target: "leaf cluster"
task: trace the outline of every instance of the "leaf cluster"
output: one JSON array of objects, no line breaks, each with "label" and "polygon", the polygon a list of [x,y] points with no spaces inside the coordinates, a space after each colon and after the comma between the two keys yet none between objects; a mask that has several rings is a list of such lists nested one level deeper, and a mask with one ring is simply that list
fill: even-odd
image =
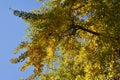
[{"label": "leaf cluster", "polygon": [[[34,66],[34,74],[30,76],[27,80],[32,79],[33,79],[39,75],[41,80],[94,80],[111,79],[115,79],[119,80],[120,78],[120,69],[119,71],[120,63],[120,12],[119,8],[120,4],[119,0],[110,0],[112,1],[106,0],[72,0],[50,0],[46,1],[42,0],[42,1],[45,5],[41,8],[40,9],[33,12],[27,12],[16,10],[14,10],[14,14],[19,17],[23,19],[23,20],[31,25],[27,29],[28,32],[27,37],[29,39],[27,42],[23,42],[15,49],[15,53],[18,53],[20,49],[25,49],[26,51],[17,58],[11,60],[12,63],[17,63],[26,59],[27,58],[28,59],[26,63],[21,67],[21,71],[25,70],[28,66]],[[46,64],[48,70],[47,73],[42,73],[45,71],[44,68]],[[83,18],[86,17],[85,19]]]}]

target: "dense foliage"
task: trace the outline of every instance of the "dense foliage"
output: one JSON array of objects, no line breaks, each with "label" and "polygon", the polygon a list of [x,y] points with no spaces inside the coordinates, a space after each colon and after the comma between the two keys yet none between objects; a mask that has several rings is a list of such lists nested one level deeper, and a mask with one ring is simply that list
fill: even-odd
[{"label": "dense foliage", "polygon": [[16,10],[13,11],[15,15],[21,18],[26,22],[30,24],[30,26],[26,29],[28,33],[25,37],[27,38],[27,41],[23,42],[16,48],[14,52],[15,54],[19,52],[21,51],[19,50],[24,50],[26,51],[17,58],[10,59],[12,63],[18,63],[27,59],[26,63],[21,67],[21,71],[24,71],[27,67],[32,66],[34,66],[34,74],[33,74],[26,80],[30,80],[33,79],[38,76],[39,76],[41,80],[99,80],[106,79],[111,80],[109,79],[119,80],[120,78],[120,8],[120,1],[118,0],[50,0],[44,1],[46,0],[39,0],[43,3],[43,7],[37,10],[33,10],[32,12],[27,12]]}]

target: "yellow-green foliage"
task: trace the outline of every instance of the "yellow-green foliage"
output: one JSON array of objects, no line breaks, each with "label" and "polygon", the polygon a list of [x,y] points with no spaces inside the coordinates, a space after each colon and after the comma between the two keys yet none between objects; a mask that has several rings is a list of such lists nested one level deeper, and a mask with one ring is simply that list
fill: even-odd
[{"label": "yellow-green foliage", "polygon": [[[51,0],[43,1],[45,0],[40,0],[44,5],[43,7],[30,13],[18,11],[18,13],[22,13],[18,15],[17,16],[21,17],[24,21],[30,24],[30,25],[27,29],[28,34],[26,34],[26,38],[28,38],[28,42],[23,42],[15,49],[15,53],[18,53],[21,49],[25,49],[25,52],[18,57],[19,58],[11,59],[12,64],[13,63],[17,63],[26,59],[27,59],[27,62],[21,67],[21,71],[23,71],[29,66],[34,66],[34,74],[30,76],[27,80],[29,80],[33,79],[37,76],[41,76],[40,77],[41,80],[102,80],[105,78],[109,80],[112,79],[120,80],[120,23],[120,1],[118,0]],[[45,73],[44,74],[45,70],[43,70],[45,63],[49,70]],[[84,20],[83,17],[87,17]],[[17,14],[16,12],[15,15]]]}]

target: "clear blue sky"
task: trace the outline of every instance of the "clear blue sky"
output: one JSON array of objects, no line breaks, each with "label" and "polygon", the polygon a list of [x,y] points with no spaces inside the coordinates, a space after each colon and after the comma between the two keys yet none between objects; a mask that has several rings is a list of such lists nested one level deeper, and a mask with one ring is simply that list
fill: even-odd
[{"label": "clear blue sky", "polygon": [[25,77],[27,77],[31,74],[33,73],[32,68],[28,69],[24,72],[20,72],[20,66],[24,63],[16,64],[11,64],[10,61],[11,58],[18,56],[19,55],[14,55],[13,52],[14,48],[17,47],[18,44],[22,41],[24,41],[23,35],[24,37],[25,33],[25,29],[27,25],[28,27],[28,24],[26,24],[19,18],[13,15],[11,11],[9,9],[10,7],[14,9],[22,10],[27,11],[31,11],[31,9],[38,9],[41,5],[42,4],[38,3],[34,0],[0,0],[0,80],[17,80],[21,77],[27,78]]}]

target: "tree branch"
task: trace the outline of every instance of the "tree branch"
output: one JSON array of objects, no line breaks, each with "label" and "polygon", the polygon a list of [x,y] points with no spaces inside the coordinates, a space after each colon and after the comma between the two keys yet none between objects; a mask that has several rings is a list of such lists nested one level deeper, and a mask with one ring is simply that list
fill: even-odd
[{"label": "tree branch", "polygon": [[100,34],[100,33],[95,32],[91,30],[90,30],[78,25],[74,25],[73,27],[77,30],[80,29],[84,31],[88,32],[97,36],[101,35]]}]

